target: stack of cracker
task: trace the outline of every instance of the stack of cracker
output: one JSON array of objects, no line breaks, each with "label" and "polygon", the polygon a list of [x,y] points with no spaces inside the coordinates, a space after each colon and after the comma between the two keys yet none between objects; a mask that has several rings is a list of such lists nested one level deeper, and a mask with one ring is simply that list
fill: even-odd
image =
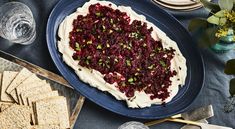
[{"label": "stack of cracker", "polygon": [[0,81],[1,79],[0,86],[0,129],[66,129],[70,127],[69,120],[69,116],[66,97],[59,95],[58,91],[52,89],[50,84],[40,78],[25,68],[23,68],[20,72],[10,71],[5,71],[0,74]]}]

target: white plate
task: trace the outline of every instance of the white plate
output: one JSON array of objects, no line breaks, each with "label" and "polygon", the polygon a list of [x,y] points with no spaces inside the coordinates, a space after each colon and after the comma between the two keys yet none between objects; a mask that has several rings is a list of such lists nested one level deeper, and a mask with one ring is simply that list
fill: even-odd
[{"label": "white plate", "polygon": [[197,4],[200,2],[195,2],[198,0],[157,0],[155,1],[159,1],[166,4],[179,6],[183,6]]},{"label": "white plate", "polygon": [[202,7],[202,4],[200,3],[193,4],[189,5],[186,5],[182,6],[184,5],[180,6],[172,5],[164,3],[158,0],[153,0],[153,2],[155,2],[157,4],[170,9],[182,11],[190,11],[198,9]]}]

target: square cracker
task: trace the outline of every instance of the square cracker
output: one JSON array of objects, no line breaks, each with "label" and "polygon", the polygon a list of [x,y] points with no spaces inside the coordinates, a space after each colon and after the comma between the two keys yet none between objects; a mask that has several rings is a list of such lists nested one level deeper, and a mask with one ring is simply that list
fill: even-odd
[{"label": "square cracker", "polygon": [[21,100],[22,98],[23,105],[29,105],[28,101],[27,100],[28,97],[31,96],[44,93],[52,91],[52,89],[50,85],[48,84],[44,84],[46,85],[43,85],[36,87],[30,89],[26,91],[24,91],[20,94]]},{"label": "square cracker", "polygon": [[28,97],[27,99],[29,106],[32,106],[32,103],[39,100],[48,98],[53,97],[59,96],[59,95],[58,91],[50,91],[52,92],[48,92],[41,94],[33,95]]},{"label": "square cracker", "polygon": [[2,112],[0,114],[0,129],[22,129],[22,128],[30,126],[30,114],[32,110],[27,106],[17,105],[15,104],[11,106]]},{"label": "square cracker", "polygon": [[32,125],[30,129],[61,129],[59,125],[34,125],[33,127]]},{"label": "square cracker", "polygon": [[33,87],[35,83],[36,84],[38,82],[42,81],[40,80],[42,79],[38,78],[36,74],[33,74],[33,75],[27,78],[19,85],[12,91],[11,90],[10,94],[14,100],[18,103],[19,103],[19,101],[18,94],[19,94],[24,90],[26,90]]},{"label": "square cracker", "polygon": [[36,112],[35,113],[36,122],[38,125],[55,124],[59,124],[61,129],[62,128],[65,129],[65,128],[69,128],[69,116],[68,111],[66,98],[62,96],[56,96],[58,97],[53,97],[37,101],[34,103],[33,104],[33,108]]},{"label": "square cracker", "polygon": [[6,93],[6,90],[10,83],[11,83],[18,73],[19,72],[11,71],[4,71],[2,74],[1,84],[0,93],[0,100],[3,101],[10,102],[14,102],[13,98]]},{"label": "square cracker", "polygon": [[[23,105],[29,105],[29,104],[27,100],[28,96],[31,96],[44,93],[51,91],[52,91],[51,86],[48,84],[44,85],[43,85],[36,87],[35,87],[23,92],[20,94],[20,98],[22,102]],[[35,118],[34,114],[31,115],[32,123],[35,123]]]},{"label": "square cracker", "polygon": [[26,79],[32,75],[33,73],[28,70],[25,68],[23,68],[16,76],[14,80],[11,82],[6,91],[9,95],[19,84],[20,84]]},{"label": "square cracker", "polygon": [[14,104],[15,103],[7,102],[0,102],[0,112],[1,112],[5,110]]},{"label": "square cracker", "polygon": [[31,89],[39,87],[43,85],[47,85],[47,84],[46,80],[41,80],[34,83],[28,84],[27,84],[20,86],[15,89],[17,94],[17,98],[19,99],[19,104],[23,105],[23,100],[21,98],[21,93],[29,91]]}]

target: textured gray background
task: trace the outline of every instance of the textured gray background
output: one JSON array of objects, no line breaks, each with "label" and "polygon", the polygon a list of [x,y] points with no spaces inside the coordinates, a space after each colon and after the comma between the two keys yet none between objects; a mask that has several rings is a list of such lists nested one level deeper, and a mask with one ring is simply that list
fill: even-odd
[{"label": "textured gray background", "polygon": [[[235,128],[235,111],[228,114],[223,112],[223,107],[229,95],[228,88],[228,84],[232,76],[228,76],[223,73],[223,70],[225,63],[228,59],[235,58],[235,53],[234,51],[224,54],[214,54],[211,50],[201,49],[202,54],[204,58],[206,74],[205,79],[205,85],[200,94],[190,107],[190,109],[196,108],[205,105],[212,104],[214,108],[215,116],[209,119],[210,123],[221,125],[228,126]],[[0,49],[10,53],[35,64],[52,71],[58,73],[56,68],[52,61],[47,48],[46,41],[46,29],[47,19],[51,10],[54,6],[59,0],[16,0],[18,1],[22,1],[30,7],[34,14],[37,26],[37,37],[36,41],[32,44],[27,46],[23,46],[11,43],[4,39],[0,38]],[[76,123],[75,129],[117,129],[118,126],[125,122],[135,120],[121,116],[106,110],[87,100]],[[193,18],[198,17],[206,17],[209,13],[203,9],[198,10],[189,12],[180,12],[165,10],[172,14],[181,22],[184,27],[187,27],[188,21]],[[152,126],[151,129],[177,129],[181,127],[181,124],[171,123],[168,122],[163,124]],[[11,1],[13,0],[0,0],[0,5],[7,2]],[[136,120],[143,122],[146,120]]]}]

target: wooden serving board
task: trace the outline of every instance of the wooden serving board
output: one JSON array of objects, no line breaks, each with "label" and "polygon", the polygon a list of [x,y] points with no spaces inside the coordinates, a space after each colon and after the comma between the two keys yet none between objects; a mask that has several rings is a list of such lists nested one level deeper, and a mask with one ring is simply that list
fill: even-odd
[{"label": "wooden serving board", "polygon": [[[51,84],[53,90],[58,90],[60,95],[66,97],[68,103],[67,107],[68,105],[70,120],[70,128],[72,129],[74,125],[82,107],[84,102],[85,98],[77,93],[74,89],[70,88],[67,86],[62,85],[58,83],[47,78],[43,77],[39,75],[38,76],[43,79],[44,79],[49,83]],[[19,71],[24,67],[20,65],[5,59],[0,57],[0,73],[2,73],[4,71]],[[35,74],[37,74],[36,72]]]}]

